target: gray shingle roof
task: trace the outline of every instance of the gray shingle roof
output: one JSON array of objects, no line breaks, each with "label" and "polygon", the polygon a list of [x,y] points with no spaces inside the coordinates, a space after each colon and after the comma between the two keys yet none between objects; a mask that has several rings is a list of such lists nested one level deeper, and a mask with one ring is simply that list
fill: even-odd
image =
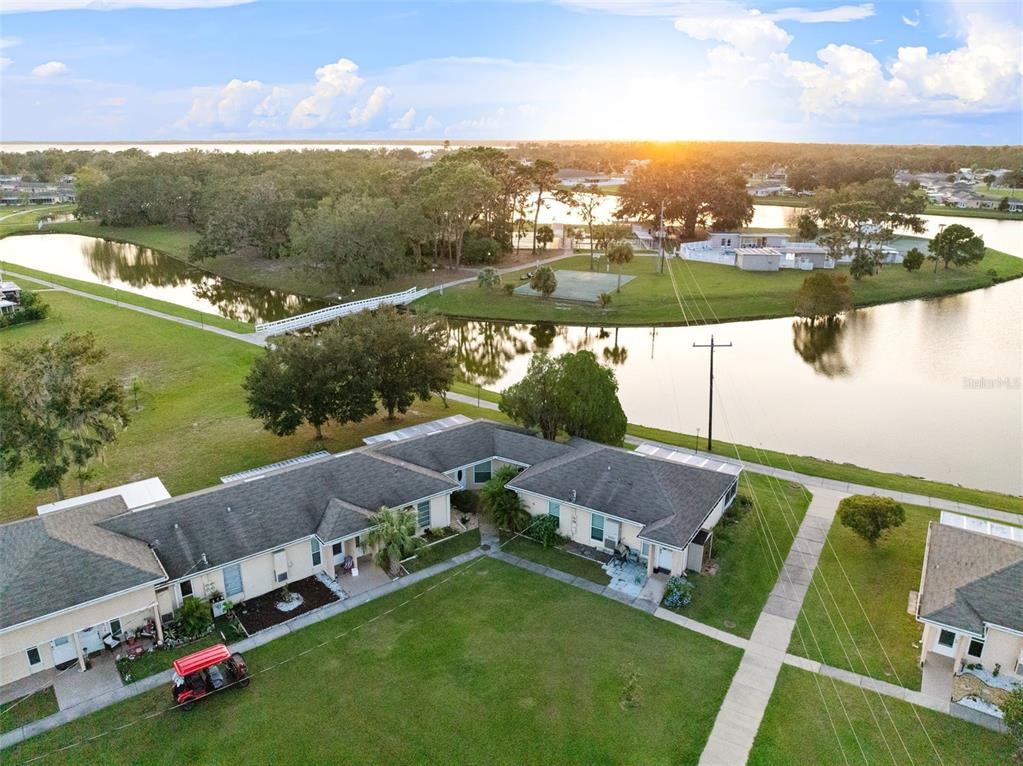
[{"label": "gray shingle roof", "polygon": [[412,438],[398,442],[375,445],[371,448],[380,453],[425,467],[441,473],[498,456],[530,466],[573,451],[568,445],[544,440],[528,431],[486,420],[476,420],[444,431]]},{"label": "gray shingle roof", "polygon": [[1023,631],[1023,544],[1008,540],[945,525],[933,521],[929,524],[927,549],[918,613],[921,618],[979,634],[983,633],[985,622],[1019,631]]},{"label": "gray shingle roof", "polygon": [[5,628],[164,578],[165,574],[156,557],[145,543],[121,536],[97,526],[97,522],[124,512],[126,507],[122,498],[118,496],[0,526],[0,629]]},{"label": "gray shingle roof", "polygon": [[602,512],[644,525],[642,536],[677,547],[684,547],[699,529],[720,498],[736,480],[733,476],[579,440],[573,440],[573,451],[553,460],[528,468],[509,482],[508,487],[535,493]]},{"label": "gray shingle roof", "polygon": [[[349,529],[353,508],[372,514],[382,506],[397,507],[458,487],[452,479],[430,470],[404,464],[362,449],[312,463],[281,469],[250,480],[221,485],[163,502],[104,522],[105,528],[152,544],[171,579],[221,565],[324,531],[325,535]],[[335,505],[332,518],[323,523],[332,499],[344,501],[348,514]]]}]

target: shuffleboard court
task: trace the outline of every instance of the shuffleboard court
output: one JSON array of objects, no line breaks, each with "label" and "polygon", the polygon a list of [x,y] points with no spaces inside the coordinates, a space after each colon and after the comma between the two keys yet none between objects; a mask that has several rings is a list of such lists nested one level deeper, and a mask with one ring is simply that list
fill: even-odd
[{"label": "shuffleboard court", "polygon": [[[616,290],[618,282],[618,275],[614,273],[565,270],[556,270],[555,275],[557,282],[557,288],[551,297],[556,299],[595,302],[601,293],[610,293]],[[532,289],[527,282],[516,288],[514,292],[519,295],[534,296],[540,296],[538,292]],[[621,282],[623,287],[635,277],[623,274]]]}]

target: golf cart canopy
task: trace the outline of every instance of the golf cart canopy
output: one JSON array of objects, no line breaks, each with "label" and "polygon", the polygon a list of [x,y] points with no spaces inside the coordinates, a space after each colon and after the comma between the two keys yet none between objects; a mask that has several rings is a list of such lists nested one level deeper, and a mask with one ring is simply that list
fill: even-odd
[{"label": "golf cart canopy", "polygon": [[229,649],[223,644],[219,644],[201,650],[197,652],[175,660],[173,666],[176,674],[182,678],[228,660],[231,656]]}]

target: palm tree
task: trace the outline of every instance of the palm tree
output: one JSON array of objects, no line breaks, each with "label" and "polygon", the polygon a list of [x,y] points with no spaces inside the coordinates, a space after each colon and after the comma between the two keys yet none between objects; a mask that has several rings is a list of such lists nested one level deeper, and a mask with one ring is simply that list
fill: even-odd
[{"label": "palm tree", "polygon": [[378,548],[375,558],[376,563],[387,570],[392,577],[397,576],[401,560],[423,545],[421,538],[416,537],[417,525],[415,512],[409,507],[397,510],[382,507],[372,518],[374,526],[366,536],[367,543]]},{"label": "palm tree", "polygon": [[530,287],[546,298],[553,294],[557,288],[557,280],[554,272],[552,268],[548,266],[540,266],[534,273],[529,282]]},{"label": "palm tree", "polygon": [[621,291],[621,271],[622,265],[633,261],[634,252],[632,246],[627,242],[619,240],[611,244],[606,251],[606,256],[609,262],[617,265],[618,269],[617,293]]},{"label": "palm tree", "polygon": [[481,491],[481,503],[485,511],[489,513],[499,529],[506,529],[512,531],[517,531],[525,527],[529,520],[530,516],[517,493],[506,488],[506,483],[516,476],[517,472],[514,468],[507,466],[500,470],[486,483]]}]

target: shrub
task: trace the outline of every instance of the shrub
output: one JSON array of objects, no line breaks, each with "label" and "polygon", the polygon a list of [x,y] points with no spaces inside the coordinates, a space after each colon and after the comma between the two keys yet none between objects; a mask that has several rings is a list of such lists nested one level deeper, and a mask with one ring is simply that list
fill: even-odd
[{"label": "shrub", "polygon": [[598,295],[596,302],[599,308],[605,309],[611,304],[612,300],[612,294],[605,292],[603,292]]},{"label": "shrub", "polygon": [[494,522],[499,528],[511,531],[518,531],[524,528],[529,521],[530,515],[523,505],[521,499],[517,493],[505,487],[506,483],[517,475],[517,470],[509,465],[501,469],[485,484],[481,494],[481,502],[483,507],[491,516]]},{"label": "shrub", "polygon": [[461,513],[477,513],[480,506],[480,500],[477,492],[469,490],[461,490],[454,492],[451,496],[451,504],[454,509]]},{"label": "shrub", "polygon": [[919,270],[923,264],[925,259],[924,253],[917,248],[914,247],[907,252],[903,260],[903,265],[906,270],[911,272]]},{"label": "shrub", "polygon": [[535,518],[531,524],[527,534],[542,544],[545,549],[559,545],[563,542],[563,538],[559,533],[559,523],[558,518],[548,515],[544,515]]},{"label": "shrub", "polygon": [[905,512],[903,507],[891,498],[865,495],[853,495],[842,500],[838,509],[838,514],[842,524],[850,529],[873,547],[888,529],[900,526],[905,521]]},{"label": "shrub", "polygon": [[692,582],[682,576],[671,576],[666,585],[662,601],[662,605],[668,608],[674,609],[685,608],[690,604],[695,587]]},{"label": "shrub", "polygon": [[514,292],[516,286],[511,283],[503,283],[502,288],[503,292],[507,295],[512,295]]},{"label": "shrub", "polygon": [[6,327],[43,319],[49,314],[49,307],[35,292],[22,292],[20,305],[14,312],[0,316],[0,327]]},{"label": "shrub", "polygon": [[502,281],[499,273],[492,267],[485,267],[478,272],[477,281],[480,287],[487,290],[490,290],[500,285]]},{"label": "shrub", "polygon": [[185,597],[182,605],[177,613],[177,621],[180,634],[186,637],[200,636],[208,630],[214,621],[209,603],[193,596]]},{"label": "shrub", "polygon": [[488,237],[482,236],[480,237],[466,238],[463,246],[462,259],[465,264],[472,265],[484,265],[497,263],[500,259],[502,250],[501,245],[495,240]]},{"label": "shrub", "polygon": [[1010,692],[1000,706],[1003,713],[1003,719],[1010,735],[1014,739],[1017,749],[1017,760],[1023,763],[1023,686],[1018,686]]}]

